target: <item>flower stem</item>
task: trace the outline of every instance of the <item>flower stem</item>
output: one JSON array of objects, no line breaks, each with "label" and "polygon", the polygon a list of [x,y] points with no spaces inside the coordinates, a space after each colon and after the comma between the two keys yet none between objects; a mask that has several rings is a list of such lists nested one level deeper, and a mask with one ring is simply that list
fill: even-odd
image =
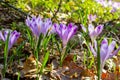
[{"label": "flower stem", "polygon": [[97,43],[98,44],[97,47],[97,72],[98,80],[102,79],[101,78],[101,71],[102,73],[101,69],[102,71],[101,67],[101,63],[100,54],[100,50],[98,40]]},{"label": "flower stem", "polygon": [[64,47],[61,54],[60,61],[60,66],[62,66],[63,61],[64,61],[66,49],[66,47]]}]

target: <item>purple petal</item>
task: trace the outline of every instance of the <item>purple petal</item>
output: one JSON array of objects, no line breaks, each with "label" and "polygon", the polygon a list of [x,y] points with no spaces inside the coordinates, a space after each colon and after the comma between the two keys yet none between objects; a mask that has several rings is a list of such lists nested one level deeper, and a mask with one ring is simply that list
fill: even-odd
[{"label": "purple petal", "polygon": [[68,26],[70,28],[72,28],[73,24],[71,23],[69,23]]},{"label": "purple petal", "polygon": [[112,8],[111,13],[113,13],[117,11],[117,9],[116,8]]},{"label": "purple petal", "polygon": [[91,15],[88,16],[88,20],[92,22],[93,21],[95,21],[96,17],[96,15],[89,14]]},{"label": "purple petal", "polygon": [[67,29],[66,25],[62,24],[62,27],[61,25],[60,30],[62,34],[61,33],[62,37],[65,33]]},{"label": "purple petal", "polygon": [[61,39],[62,37],[60,29],[60,26],[59,25],[55,23],[54,25],[56,32],[60,37]]},{"label": "purple petal", "polygon": [[5,30],[4,32],[4,36],[5,40],[6,40],[8,36],[9,30]]},{"label": "purple petal", "polygon": [[106,38],[105,37],[101,44],[100,53],[102,63],[104,60],[105,62],[106,56],[108,53],[107,54],[108,48],[108,42]]},{"label": "purple petal", "polygon": [[[42,28],[44,28],[44,32],[43,32],[45,36],[48,31],[49,31],[48,35],[51,31],[52,30],[51,26],[52,28],[52,23],[51,19],[46,19],[44,23],[46,25]],[[51,29],[51,30],[50,31],[50,29]]]},{"label": "purple petal", "polygon": [[4,42],[5,40],[5,39],[1,31],[0,32],[0,40],[1,38]]},{"label": "purple petal", "polygon": [[60,23],[60,29],[62,29],[64,24]]},{"label": "purple petal", "polygon": [[80,25],[81,27],[84,32],[87,32],[86,28],[81,24]]},{"label": "purple petal", "polygon": [[109,55],[109,58],[113,57],[115,55],[119,52],[120,49],[120,45],[119,48],[115,50],[112,54]]},{"label": "purple petal", "polygon": [[99,25],[95,28],[96,36],[97,36],[101,33],[103,29],[103,25]]},{"label": "purple petal", "polygon": [[97,34],[96,33],[93,25],[91,24],[90,23],[88,27],[89,35],[92,41],[94,41],[94,39],[95,39]]},{"label": "purple petal", "polygon": [[69,41],[70,38],[75,34],[77,30],[77,26],[73,26],[71,30],[68,35],[67,41]]},{"label": "purple petal", "polygon": [[9,50],[17,40],[19,37],[20,35],[21,34],[16,31],[14,31],[10,34],[9,43]]},{"label": "purple petal", "polygon": [[54,25],[55,29],[61,27],[56,23],[52,24]]},{"label": "purple petal", "polygon": [[115,41],[112,41],[110,45],[108,47],[108,52],[110,55],[113,51],[115,47],[116,43]]},{"label": "purple petal", "polygon": [[[45,35],[47,35],[45,34],[49,31],[48,35],[49,35],[52,29],[51,26],[52,28],[52,23],[51,19],[45,19],[43,23],[44,25],[42,28],[44,29],[40,31]],[[50,31],[50,29],[51,29],[51,30]]]},{"label": "purple petal", "polygon": [[88,27],[89,34],[93,33],[94,31],[94,26],[91,24],[89,24]]},{"label": "purple petal", "polygon": [[89,44],[91,52],[92,52],[95,57],[97,56],[97,54],[92,45],[90,44]]},{"label": "purple petal", "polygon": [[35,22],[36,18],[34,15],[31,20],[33,22]]},{"label": "purple petal", "polygon": [[108,42],[106,38],[105,37],[101,44],[100,52],[101,64],[101,68],[103,68],[105,63],[106,59],[108,59],[108,56],[106,56],[110,53],[107,53],[108,49]]}]

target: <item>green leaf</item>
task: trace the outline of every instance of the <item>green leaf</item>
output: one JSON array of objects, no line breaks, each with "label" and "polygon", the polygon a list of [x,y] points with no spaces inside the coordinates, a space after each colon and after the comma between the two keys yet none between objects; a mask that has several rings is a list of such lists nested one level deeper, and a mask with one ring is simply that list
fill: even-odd
[{"label": "green leaf", "polygon": [[40,74],[42,74],[43,70],[46,65],[47,62],[49,58],[50,53],[49,55],[49,53],[51,52],[47,51],[44,58],[42,65],[40,69]]},{"label": "green leaf", "polygon": [[4,64],[3,75],[5,78],[5,75],[7,67],[7,61],[8,55],[8,51],[9,39],[10,33],[9,31],[7,38],[7,40],[5,42],[4,55]]}]

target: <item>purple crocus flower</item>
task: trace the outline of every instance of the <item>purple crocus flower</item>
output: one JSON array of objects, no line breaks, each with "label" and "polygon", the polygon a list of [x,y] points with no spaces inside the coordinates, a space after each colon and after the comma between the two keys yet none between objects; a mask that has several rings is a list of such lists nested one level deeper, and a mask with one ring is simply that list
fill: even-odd
[{"label": "purple crocus flower", "polygon": [[[104,39],[101,43],[100,52],[101,66],[101,68],[103,68],[106,60],[112,57],[117,54],[120,49],[120,46],[118,49],[114,50],[116,43],[115,41],[112,41],[109,45],[107,40],[105,37]],[[97,44],[95,40],[94,43],[95,41],[94,48],[93,47],[90,43],[90,49],[95,57],[97,56],[97,45],[96,47]]]},{"label": "purple crocus flower", "polygon": [[101,33],[103,29],[103,25],[98,25],[95,29],[94,26],[91,24],[89,24],[88,27],[89,35],[92,41],[94,41],[99,34]]},{"label": "purple crocus flower", "polygon": [[88,20],[91,22],[96,20],[96,15],[94,15],[90,14],[89,16],[88,14]]},{"label": "purple crocus flower", "polygon": [[10,32],[12,31],[6,30],[5,30],[3,35],[2,31],[0,31],[0,39],[4,41],[6,41],[8,36],[8,33],[10,33],[8,45],[8,51],[10,49],[20,36],[20,33],[16,31],[17,30]]},{"label": "purple crocus flower", "polygon": [[30,19],[28,16],[26,20],[26,25],[30,28],[35,36],[39,37],[39,36],[41,33],[45,35],[46,35],[49,30],[49,33],[47,34],[55,32],[53,30],[52,23],[51,19],[46,19],[42,20],[40,16],[36,17],[34,16]]},{"label": "purple crocus flower", "polygon": [[[95,29],[94,26],[91,24],[89,24],[88,27],[89,35],[92,41],[94,41],[98,35],[102,32],[103,28],[103,25],[98,25]],[[84,32],[87,32],[86,28],[81,24],[80,25],[81,27]]]},{"label": "purple crocus flower", "polygon": [[73,23],[68,24],[68,26],[64,25],[66,24],[59,24],[61,25],[55,24],[54,25],[56,32],[62,40],[63,46],[64,47],[66,47],[67,44],[70,39],[71,38],[72,38],[74,34],[75,34],[77,30],[77,26],[72,24]]},{"label": "purple crocus flower", "polygon": [[117,11],[117,9],[116,8],[112,8],[111,13],[113,13]]}]

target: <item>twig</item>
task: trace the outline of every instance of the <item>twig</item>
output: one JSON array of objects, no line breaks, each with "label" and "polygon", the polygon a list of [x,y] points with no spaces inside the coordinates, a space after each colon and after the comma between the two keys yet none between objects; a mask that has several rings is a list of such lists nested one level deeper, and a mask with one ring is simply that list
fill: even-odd
[{"label": "twig", "polygon": [[62,0],[60,0],[60,1],[58,5],[57,11],[54,13],[52,18],[50,19],[52,20],[56,17],[57,13],[58,13],[61,6]]},{"label": "twig", "polygon": [[28,17],[26,16],[32,17],[30,15],[24,12],[19,8],[17,8],[7,2],[6,2],[2,0],[0,0],[1,3],[3,3],[9,7],[10,7],[17,11],[21,13],[25,16]]}]

